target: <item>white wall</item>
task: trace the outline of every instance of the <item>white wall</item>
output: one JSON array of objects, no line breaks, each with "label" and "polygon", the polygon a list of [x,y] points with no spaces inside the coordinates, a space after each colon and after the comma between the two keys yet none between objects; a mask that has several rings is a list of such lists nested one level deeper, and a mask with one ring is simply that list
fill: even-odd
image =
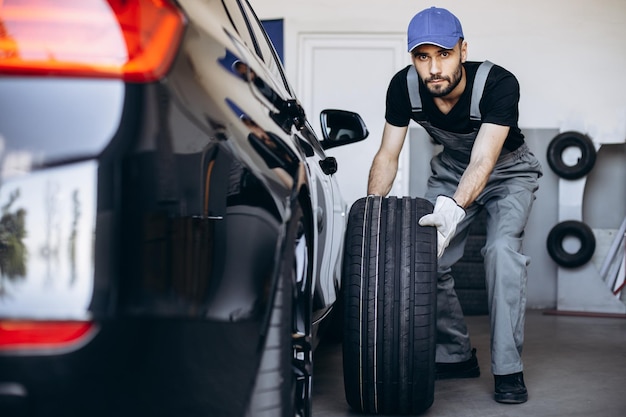
[{"label": "white wall", "polygon": [[399,0],[251,0],[260,18],[285,18],[285,58],[287,70],[293,80],[297,78],[298,34],[302,32],[337,33],[343,32],[396,33],[404,34],[410,18],[419,10],[434,5],[450,9],[461,20],[469,47],[469,58],[473,60],[489,59],[509,69],[517,75],[523,87],[520,126],[534,128],[556,128],[573,117],[579,122],[581,118],[596,138],[600,131],[610,135],[626,136],[626,83],[623,78],[626,65],[626,0],[528,0],[520,1],[498,0],[442,0],[435,2]]},{"label": "white wall", "polygon": [[[543,164],[545,173],[527,230],[525,247],[532,260],[529,271],[529,306],[537,308],[554,307],[558,293],[556,274],[557,268],[545,251],[545,240],[550,229],[558,220],[558,178],[549,168],[545,156],[548,143],[559,131],[575,130],[587,133],[594,141],[624,143],[626,135],[626,0],[442,0],[435,2],[399,0],[250,0],[261,19],[283,18],[285,23],[285,66],[298,94],[302,50],[300,43],[303,34],[394,34],[404,36],[409,21],[418,10],[435,5],[448,8],[461,20],[469,49],[469,59],[478,61],[488,59],[510,70],[518,77],[521,86],[520,125],[530,146]],[[595,229],[617,229],[626,214],[626,144],[601,147],[595,168],[588,178],[583,209],[585,222]],[[411,164],[422,163],[416,152],[411,151]],[[382,113],[379,120],[365,120],[369,126],[384,123]],[[359,111],[360,102],[355,102],[353,106],[342,106],[347,109]],[[386,85],[389,80],[372,79],[371,83]],[[350,70],[367,73],[367,66],[362,66]],[[417,182],[424,180],[422,175],[410,180]],[[419,189],[419,184],[411,183],[411,190]],[[313,121],[317,117],[305,107]],[[377,136],[367,140],[380,141]]]}]

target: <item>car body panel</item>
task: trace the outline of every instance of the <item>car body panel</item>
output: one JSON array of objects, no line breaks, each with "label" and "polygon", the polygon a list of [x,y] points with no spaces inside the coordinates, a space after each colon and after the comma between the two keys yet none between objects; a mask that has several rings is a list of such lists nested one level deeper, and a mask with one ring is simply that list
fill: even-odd
[{"label": "car body panel", "polygon": [[[326,155],[290,86],[270,42],[247,2],[239,0],[181,0],[175,3],[185,17],[184,31],[170,69],[164,77],[152,82],[125,82],[121,80],[68,76],[19,76],[0,73],[0,252],[0,415],[124,415],[245,415],[259,370],[277,285],[294,244],[286,236],[298,221],[293,212],[303,213],[308,259],[299,262],[310,267],[294,285],[293,304],[304,305],[296,319],[309,322],[292,332],[314,346],[318,322],[328,316],[337,298],[346,208],[332,170],[334,160]],[[88,323],[89,331],[68,341],[24,346],[11,339],[11,329],[32,325],[35,330],[57,321]]]},{"label": "car body panel", "polygon": [[93,291],[93,273],[95,214],[95,193],[97,165],[93,160],[51,168],[25,176],[19,175],[5,181],[0,189],[0,204],[3,208],[3,230],[6,235],[12,221],[21,221],[24,225],[23,237],[6,244],[0,262],[2,269],[2,295],[0,299],[0,316],[4,318],[63,320],[87,320],[91,318],[89,307]]}]

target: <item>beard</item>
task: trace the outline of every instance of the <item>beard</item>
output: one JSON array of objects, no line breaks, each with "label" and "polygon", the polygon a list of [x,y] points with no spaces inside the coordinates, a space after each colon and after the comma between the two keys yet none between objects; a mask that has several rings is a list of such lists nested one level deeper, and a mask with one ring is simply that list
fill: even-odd
[{"label": "beard", "polygon": [[[424,80],[424,84],[432,95],[435,97],[443,97],[447,95],[455,89],[459,84],[461,80],[462,76],[462,64],[460,61],[456,70],[451,77],[443,76],[436,75]],[[439,84],[433,86],[429,83],[436,80],[443,80],[448,81],[447,87]]]}]

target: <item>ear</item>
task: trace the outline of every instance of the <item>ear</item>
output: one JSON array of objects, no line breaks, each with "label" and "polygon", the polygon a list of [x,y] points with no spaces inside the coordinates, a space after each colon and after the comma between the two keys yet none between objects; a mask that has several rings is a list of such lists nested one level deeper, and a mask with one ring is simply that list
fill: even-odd
[{"label": "ear", "polygon": [[467,41],[463,40],[461,44],[461,61],[462,63],[466,62],[467,58],[467,45],[468,47]]}]

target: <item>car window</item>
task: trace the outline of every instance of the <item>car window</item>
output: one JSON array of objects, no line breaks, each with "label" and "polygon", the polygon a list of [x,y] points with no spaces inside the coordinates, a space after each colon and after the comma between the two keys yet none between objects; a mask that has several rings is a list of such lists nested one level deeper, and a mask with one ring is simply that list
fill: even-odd
[{"label": "car window", "polygon": [[316,135],[315,134],[313,129],[307,120],[304,127],[300,132],[303,138],[307,141],[309,145],[313,147],[321,157],[325,157],[325,153]]},{"label": "car window", "polygon": [[291,94],[289,86],[280,61],[274,47],[262,25],[255,13],[250,6],[247,0],[242,3],[249,21],[251,29],[255,38],[260,52],[260,56],[266,64],[268,68],[277,79],[282,80],[285,89]]},{"label": "car window", "polygon": [[227,0],[223,0],[222,2],[234,26],[234,28],[237,32],[240,38],[248,49],[254,51],[256,50],[255,43],[250,30],[249,30],[247,22],[243,15],[242,16],[241,6],[239,6],[239,0],[235,0],[231,1]]},{"label": "car window", "polygon": [[279,82],[284,90],[291,96],[292,93],[283,71],[282,66],[271,42],[257,17],[251,8],[247,1],[235,0],[233,1],[223,0],[223,3],[241,39],[249,50],[254,52],[257,56],[265,65],[275,82]]}]

